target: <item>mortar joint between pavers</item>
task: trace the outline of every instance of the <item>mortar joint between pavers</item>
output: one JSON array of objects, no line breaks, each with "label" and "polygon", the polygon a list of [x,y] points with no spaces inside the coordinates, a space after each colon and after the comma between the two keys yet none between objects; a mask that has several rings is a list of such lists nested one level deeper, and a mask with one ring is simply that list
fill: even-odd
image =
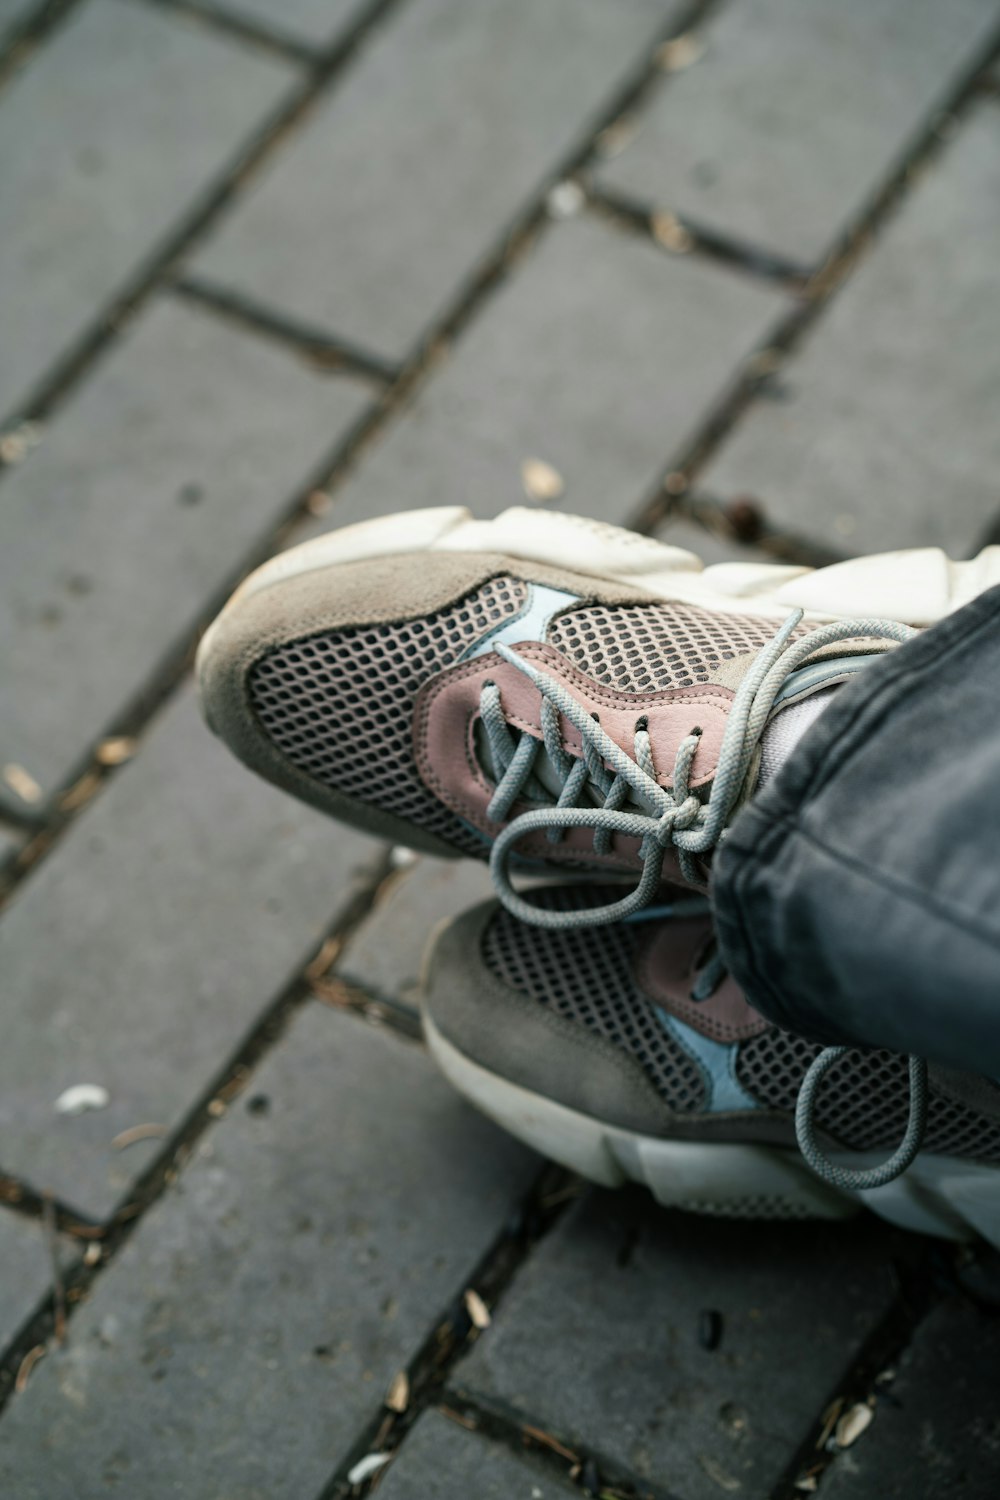
[{"label": "mortar joint between pavers", "polygon": [[433,1322],[406,1370],[409,1396],[404,1412],[390,1411],[383,1402],[362,1429],[316,1500],[340,1500],[372,1492],[383,1470],[362,1487],[349,1484],[347,1476],[358,1461],[371,1452],[390,1452],[395,1459],[420,1416],[440,1403],[452,1370],[480,1337],[489,1337],[489,1328],[476,1327],[470,1306],[481,1321],[484,1309],[491,1320],[536,1247],[546,1238],[584,1188],[578,1177],[549,1162],[543,1168],[469,1276]]},{"label": "mortar joint between pavers", "polygon": [[939,106],[931,113],[873,195],[834,240],[801,293],[800,300],[779,318],[693,435],[669,459],[647,497],[638,504],[627,524],[636,531],[648,532],[660,527],[669,512],[671,497],[665,488],[666,476],[680,475],[689,488],[792,352],[803,342],[858,264],[870,254],[882,230],[903,204],[917,177],[936,159],[982,94],[982,80],[1000,58],[1000,23]]},{"label": "mortar joint between pavers", "polygon": [[282,34],[226,6],[224,2],[217,6],[209,0],[202,4],[199,0],[130,0],[130,3],[151,6],[158,9],[172,11],[198,22],[221,36],[249,45],[293,64],[315,67],[321,65],[324,56],[323,49]]},{"label": "mortar joint between pavers", "polygon": [[[314,959],[304,965],[269,1004],[235,1054],[226,1061],[132,1186],[126,1199],[105,1222],[98,1225],[69,1205],[58,1203],[15,1179],[0,1177],[0,1199],[5,1182],[11,1184],[14,1198],[7,1206],[43,1220],[48,1213],[55,1226],[83,1244],[100,1246],[100,1257],[85,1254],[64,1273],[59,1297],[52,1289],[5,1350],[0,1351],[0,1413],[14,1391],[18,1372],[26,1355],[35,1348],[50,1346],[61,1306],[70,1331],[75,1307],[88,1296],[95,1281],[115,1259],[150,1210],[177,1181],[205,1133],[224,1116],[231,1102],[247,1088],[260,1064],[285,1033],[294,1015],[313,997],[308,973]],[[320,952],[334,937],[344,942],[369,915],[375,896],[389,871],[390,850],[385,846],[340,907],[325,934]]]}]

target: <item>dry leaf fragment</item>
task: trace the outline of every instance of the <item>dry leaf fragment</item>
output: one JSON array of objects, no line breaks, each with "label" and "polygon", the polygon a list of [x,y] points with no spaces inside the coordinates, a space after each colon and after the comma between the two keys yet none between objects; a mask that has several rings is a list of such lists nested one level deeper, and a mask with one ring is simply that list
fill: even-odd
[{"label": "dry leaf fragment", "polygon": [[340,953],[342,942],[341,937],[331,936],[326,939],[314,957],[305,969],[305,977],[308,982],[318,981],[324,977]]},{"label": "dry leaf fragment", "polygon": [[167,1134],[167,1126],[158,1123],[147,1122],[126,1129],[114,1137],[111,1142],[112,1149],[123,1150],[132,1145],[144,1140],[161,1138]]},{"label": "dry leaf fragment", "polygon": [[491,1320],[491,1315],[485,1303],[481,1297],[475,1290],[470,1288],[464,1293],[464,1302],[466,1310],[472,1323],[477,1329],[484,1330],[490,1326]]},{"label": "dry leaf fragment", "polygon": [[24,1392],[32,1371],[35,1366],[47,1353],[47,1347],[43,1344],[38,1344],[28,1351],[21,1362],[17,1372],[14,1389],[17,1394]]},{"label": "dry leaf fragment", "polygon": [[3,768],[3,779],[7,784],[24,803],[34,804],[40,801],[43,795],[41,786],[29,772],[22,766],[16,763],[8,763]]},{"label": "dry leaf fragment", "polygon": [[604,159],[612,159],[617,156],[634,140],[639,130],[639,124],[635,116],[622,116],[603,130],[597,138],[595,145],[597,153]]},{"label": "dry leaf fragment", "polygon": [[671,252],[681,254],[689,252],[693,245],[693,237],[674,214],[665,210],[654,213],[651,219],[651,230],[656,240]]},{"label": "dry leaf fragment", "polygon": [[563,478],[556,469],[541,459],[529,458],[522,463],[521,470],[522,485],[528,498],[541,502],[556,500],[563,494],[565,486]]},{"label": "dry leaf fragment", "polygon": [[521,1430],[525,1439],[534,1441],[552,1450],[571,1463],[576,1464],[580,1463],[579,1455],[564,1445],[557,1439],[543,1429],[525,1423]]},{"label": "dry leaf fragment", "polygon": [[87,803],[101,786],[102,778],[98,771],[90,770],[83,775],[59,800],[59,810],[65,812],[75,811]]},{"label": "dry leaf fragment", "polygon": [[359,1485],[376,1473],[390,1461],[392,1454],[384,1452],[368,1453],[352,1467],[347,1476],[347,1482],[351,1485]]},{"label": "dry leaf fragment", "polygon": [[104,1109],[110,1102],[110,1094],[103,1086],[90,1084],[79,1084],[68,1088],[55,1100],[54,1108],[60,1114],[77,1115],[86,1111]]},{"label": "dry leaf fragment", "polygon": [[823,1414],[821,1430],[816,1442],[816,1446],[819,1450],[825,1447],[843,1410],[844,1402],[844,1397],[836,1397]]},{"label": "dry leaf fragment", "polygon": [[98,746],[96,752],[96,758],[99,764],[106,767],[118,766],[131,758],[134,754],[137,747],[137,742],[133,737],[120,736],[104,740]]},{"label": "dry leaf fragment", "polygon": [[478,1427],[476,1420],[447,1406],[441,1406],[439,1409],[440,1414],[445,1417],[470,1431],[476,1431]]},{"label": "dry leaf fragment", "polygon": [[701,59],[705,52],[705,43],[696,33],[688,32],[665,43],[656,51],[656,63],[667,72],[677,72],[686,69]]},{"label": "dry leaf fragment", "polygon": [[863,1403],[858,1403],[849,1409],[838,1421],[835,1430],[836,1444],[842,1448],[850,1447],[871,1424],[874,1414],[871,1407]]},{"label": "dry leaf fragment", "polygon": [[225,1103],[229,1103],[240,1094],[245,1087],[250,1077],[249,1069],[242,1065],[237,1065],[228,1081],[223,1084],[217,1091],[216,1097],[220,1098]]},{"label": "dry leaf fragment", "polygon": [[314,516],[319,517],[330,511],[333,502],[331,496],[323,491],[317,489],[310,493],[305,503],[307,511]]},{"label": "dry leaf fragment", "polygon": [[225,1115],[227,1108],[226,1103],[221,1099],[217,1097],[210,1100],[206,1107],[207,1113],[213,1118],[220,1118]]},{"label": "dry leaf fragment", "polygon": [[404,1413],[409,1405],[410,1393],[410,1387],[409,1378],[405,1370],[401,1370],[396,1373],[391,1382],[386,1395],[384,1404],[390,1410],[397,1413]]}]

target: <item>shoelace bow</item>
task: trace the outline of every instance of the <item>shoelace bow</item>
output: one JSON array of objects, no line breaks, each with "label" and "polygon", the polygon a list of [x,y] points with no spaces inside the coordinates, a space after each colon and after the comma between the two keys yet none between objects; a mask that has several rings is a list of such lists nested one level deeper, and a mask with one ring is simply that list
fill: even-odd
[{"label": "shoelace bow", "polygon": [[[610,923],[636,916],[651,902],[660,885],[665,854],[673,845],[684,880],[702,890],[706,883],[695,861],[719,844],[740,801],[763,730],[785,680],[815,652],[837,641],[864,636],[904,641],[915,633],[909,626],[881,619],[851,619],[820,626],[791,645],[788,640],[804,614],[796,609],[762,650],[738,687],[727,720],[709,797],[705,803],[690,792],[690,774],[701,731],[695,726],[677,747],[671,788],[657,782],[646,722],[639,718],[634,731],[634,757],[627,754],[565,686],[500,642],[495,652],[532,682],[541,694],[541,741],[524,732],[515,737],[504,714],[500,689],[490,681],[481,689],[480,714],[497,777],[487,814],[492,821],[503,824],[520,798],[549,802],[551,795],[535,772],[543,751],[562,786],[554,801],[516,816],[493,843],[490,870],[500,901],[516,918],[550,930]],[[615,835],[639,839],[642,868],[637,885],[626,897],[603,906],[575,911],[547,911],[518,896],[510,881],[509,864],[517,844],[527,836],[543,831],[552,843],[577,826],[592,829],[595,855],[607,854]],[[802,1156],[817,1174],[836,1187],[856,1191],[882,1186],[908,1168],[921,1147],[927,1119],[927,1068],[921,1059],[909,1058],[910,1112],[905,1137],[889,1161],[866,1170],[849,1169],[830,1162],[817,1143],[813,1114],[818,1089],[824,1075],[849,1048],[826,1048],[811,1065],[800,1090],[794,1123]],[[581,734],[582,757],[571,755],[563,744],[560,716]],[[714,989],[722,974],[719,968],[703,980],[703,995]],[[578,805],[596,792],[603,802]]]}]

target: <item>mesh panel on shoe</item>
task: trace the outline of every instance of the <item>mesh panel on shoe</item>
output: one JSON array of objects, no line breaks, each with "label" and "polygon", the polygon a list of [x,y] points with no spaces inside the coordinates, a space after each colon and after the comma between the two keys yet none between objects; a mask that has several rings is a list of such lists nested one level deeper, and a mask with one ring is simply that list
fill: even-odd
[{"label": "mesh panel on shoe", "polygon": [[438,612],[409,621],[323,632],[279,647],[255,662],[249,678],[250,699],[259,721],[276,746],[296,768],[322,784],[407,820],[470,854],[485,854],[485,843],[435,797],[418,776],[410,738],[415,697],[428,678],[450,665],[489,629],[517,613],[526,599],[526,586],[506,576],[490,580],[460,602]]},{"label": "mesh panel on shoe", "polygon": [[584,606],[557,617],[548,631],[547,642],[564,653],[588,676],[617,690],[629,692],[663,691],[705,683],[721,662],[750,651],[758,650],[773,638],[780,622],[747,616],[720,614],[694,605],[674,602],[642,605]]},{"label": "mesh panel on shoe", "polygon": [[[892,1053],[853,1051],[829,1071],[819,1091],[815,1118],[822,1129],[845,1146],[860,1151],[898,1144],[906,1128],[909,1106],[907,1059]],[[805,1072],[822,1048],[774,1027],[740,1046],[735,1070],[740,1081],[762,1104],[792,1113]],[[940,1095],[932,1093],[924,1151],[989,1160],[1000,1159],[1000,1124]]]},{"label": "mesh panel on shoe", "polygon": [[[551,1007],[555,1013],[582,1025],[635,1057],[672,1110],[688,1112],[700,1109],[705,1103],[704,1083],[697,1065],[669,1036],[650,1003],[631,981],[632,959],[642,930],[621,924],[565,931],[530,928],[501,909],[484,931],[481,942],[482,957],[488,968],[508,985]],[[564,910],[611,901],[622,892],[568,885],[558,889],[532,892],[530,899]]]}]

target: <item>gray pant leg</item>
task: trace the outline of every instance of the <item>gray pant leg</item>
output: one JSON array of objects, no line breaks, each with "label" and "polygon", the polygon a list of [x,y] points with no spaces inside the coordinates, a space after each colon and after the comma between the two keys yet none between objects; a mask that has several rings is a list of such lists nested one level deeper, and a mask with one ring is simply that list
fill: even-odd
[{"label": "gray pant leg", "polygon": [[879,660],[845,687],[776,776],[738,817],[715,859],[713,899],[723,957],[753,1004],[774,1022],[818,1040],[888,1048],[946,1065],[1000,1077],[1000,586]]}]

